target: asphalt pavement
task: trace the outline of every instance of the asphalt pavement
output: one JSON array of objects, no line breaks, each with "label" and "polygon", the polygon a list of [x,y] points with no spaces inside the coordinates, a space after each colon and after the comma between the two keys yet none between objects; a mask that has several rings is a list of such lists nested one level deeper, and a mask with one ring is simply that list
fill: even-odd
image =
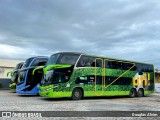
[{"label": "asphalt pavement", "polygon": [[[109,111],[154,111],[160,111],[160,93],[155,93],[149,96],[138,98],[139,97],[133,98],[129,98],[128,96],[118,97],[99,97],[89,98],[85,98],[82,100],[74,101],[69,98],[50,99],[39,96],[27,95],[29,96],[18,95],[17,93],[13,93],[9,90],[0,90],[0,111],[74,111]],[[86,118],[89,119],[91,118]]]}]

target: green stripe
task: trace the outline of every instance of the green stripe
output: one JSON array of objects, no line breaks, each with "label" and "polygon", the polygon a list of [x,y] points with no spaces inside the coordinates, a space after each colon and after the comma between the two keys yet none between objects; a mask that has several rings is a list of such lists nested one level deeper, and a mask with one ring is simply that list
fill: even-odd
[{"label": "green stripe", "polygon": [[[101,96],[122,96],[129,95],[130,91],[95,91],[97,92],[93,91],[84,91],[84,97],[88,97]],[[61,92],[55,91],[53,93],[53,89],[43,92],[39,92],[40,95],[44,97],[56,98],[67,97],[71,97],[72,95],[72,91],[59,91]],[[146,91],[145,90],[144,95],[149,95],[155,92],[153,91]],[[43,89],[44,91],[46,88],[50,88],[52,86],[48,87],[50,86],[47,86],[44,88],[41,87],[40,91],[41,90]]]},{"label": "green stripe", "polygon": [[61,68],[67,68],[72,66],[68,64],[51,64],[53,65],[48,65],[48,66],[44,68],[44,73],[45,75],[47,71],[52,69]]},{"label": "green stripe", "polygon": [[95,92],[91,91],[85,91],[84,94],[85,97],[98,96],[118,96],[129,95],[129,91],[99,91]]},{"label": "green stripe", "polygon": [[34,70],[33,68],[32,75],[34,75],[35,71],[41,69],[45,68],[43,67],[45,66],[40,66],[36,67]]},{"label": "green stripe", "polygon": [[155,92],[153,91],[144,91],[144,95],[150,95],[151,94]]}]

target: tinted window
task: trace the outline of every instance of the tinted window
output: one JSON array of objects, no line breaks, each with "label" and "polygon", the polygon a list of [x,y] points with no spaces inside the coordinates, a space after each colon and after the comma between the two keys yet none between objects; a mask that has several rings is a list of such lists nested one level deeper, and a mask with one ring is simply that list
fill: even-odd
[{"label": "tinted window", "polygon": [[18,69],[21,69],[24,63],[20,63]]},{"label": "tinted window", "polygon": [[116,69],[127,70],[131,68],[132,67],[134,68],[130,69],[134,71],[136,70],[136,67],[133,67],[133,64],[132,63],[128,63],[117,61],[105,61],[105,67],[107,68]]},{"label": "tinted window", "polygon": [[121,62],[113,61],[105,61],[105,65],[106,64],[105,66],[108,68],[117,69],[122,69],[122,63]]},{"label": "tinted window", "polygon": [[[123,63],[123,68],[122,66],[123,70],[127,70],[131,68],[132,67],[133,67],[133,64],[131,63]],[[131,69],[133,70],[133,68]]]},{"label": "tinted window", "polygon": [[151,65],[141,64],[139,63],[135,66],[137,67],[137,71],[140,72],[153,72],[153,66]]},{"label": "tinted window", "polygon": [[102,85],[102,76],[96,76],[96,85]]},{"label": "tinted window", "polygon": [[91,66],[93,62],[93,58],[91,57],[81,56],[80,60],[78,62],[77,66],[80,67],[87,67]]},{"label": "tinted window", "polygon": [[62,56],[59,61],[58,63],[61,64],[68,64],[75,65],[76,62],[79,56],[80,55],[76,55],[72,54],[74,55],[70,54],[71,55],[67,54],[69,55],[65,54],[63,55]]},{"label": "tinted window", "polygon": [[31,66],[44,66],[46,63],[48,59],[46,58],[38,58],[36,59],[35,59]]},{"label": "tinted window", "polygon": [[[103,60],[99,59],[94,59],[94,62],[93,61],[92,65],[94,68],[96,66],[97,67],[103,67]],[[95,65],[95,66],[93,66],[94,63]]]},{"label": "tinted window", "polygon": [[22,70],[24,71],[20,71],[18,75],[17,85],[18,83],[18,85],[23,83],[26,75],[26,70]]},{"label": "tinted window", "polygon": [[22,65],[23,67],[23,62],[18,64],[17,64],[15,68],[15,70],[20,69],[21,69]]},{"label": "tinted window", "polygon": [[[105,77],[105,84],[108,85],[112,83],[112,85],[130,85],[132,81],[132,78],[127,78],[127,77],[121,77],[118,80],[117,77],[113,77],[113,76],[107,76]],[[117,79],[117,80],[116,80]],[[112,82],[113,82],[113,83]]]},{"label": "tinted window", "polygon": [[81,56],[80,60],[78,62],[77,67],[102,67],[102,62],[103,64],[102,60],[94,57],[86,56],[82,55],[84,56]]},{"label": "tinted window", "polygon": [[26,60],[22,67],[23,68],[29,67],[29,66],[31,62],[34,58],[30,58]]},{"label": "tinted window", "polygon": [[51,55],[47,62],[47,65],[54,64],[56,63],[60,55],[61,54],[55,54]]},{"label": "tinted window", "polygon": [[17,83],[18,76],[18,72],[16,70],[13,74],[12,79],[12,81]]},{"label": "tinted window", "polygon": [[65,73],[57,72],[56,71],[54,75],[54,79],[53,83],[56,83],[54,84],[59,83],[67,82],[65,78]]},{"label": "tinted window", "polygon": [[72,75],[73,70],[73,66],[72,66],[68,68],[66,68],[56,69],[47,71],[46,75],[44,75],[43,79],[42,77],[41,85],[47,85],[61,83],[66,82],[70,80],[70,76]]}]

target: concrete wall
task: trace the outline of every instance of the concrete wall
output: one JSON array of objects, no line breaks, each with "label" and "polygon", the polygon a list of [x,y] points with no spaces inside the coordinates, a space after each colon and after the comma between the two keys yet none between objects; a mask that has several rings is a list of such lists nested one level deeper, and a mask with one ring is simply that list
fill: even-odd
[{"label": "concrete wall", "polygon": [[11,68],[5,67],[1,67],[2,71],[0,73],[0,78],[10,78],[12,77],[10,76],[7,77],[7,73],[11,71],[13,71],[14,67],[9,67]]},{"label": "concrete wall", "polygon": [[9,84],[11,81],[11,79],[0,78],[0,89],[9,89]]},{"label": "concrete wall", "polygon": [[11,81],[11,76],[8,76],[7,78],[7,73],[11,71],[13,71],[13,70],[16,66],[16,65],[21,62],[23,61],[14,60],[0,59],[0,82],[1,86],[0,84],[2,90],[2,88],[5,89],[9,88],[9,84]]},{"label": "concrete wall", "polygon": [[155,92],[156,92],[160,93],[160,83],[155,83]]}]

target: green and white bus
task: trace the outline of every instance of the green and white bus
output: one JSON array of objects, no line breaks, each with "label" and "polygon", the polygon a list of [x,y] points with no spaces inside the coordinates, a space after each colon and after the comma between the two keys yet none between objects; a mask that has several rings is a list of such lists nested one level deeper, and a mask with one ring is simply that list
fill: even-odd
[{"label": "green and white bus", "polygon": [[51,55],[46,65],[43,69],[44,73],[42,80],[39,86],[39,93],[41,96],[53,98],[70,97],[74,100],[78,100],[84,97],[105,96],[122,96],[127,95],[131,97],[143,97],[144,95],[148,95],[154,92],[154,68],[152,64],[140,63],[131,61],[115,59],[105,57],[101,57],[83,54],[84,53],[62,52]]}]

